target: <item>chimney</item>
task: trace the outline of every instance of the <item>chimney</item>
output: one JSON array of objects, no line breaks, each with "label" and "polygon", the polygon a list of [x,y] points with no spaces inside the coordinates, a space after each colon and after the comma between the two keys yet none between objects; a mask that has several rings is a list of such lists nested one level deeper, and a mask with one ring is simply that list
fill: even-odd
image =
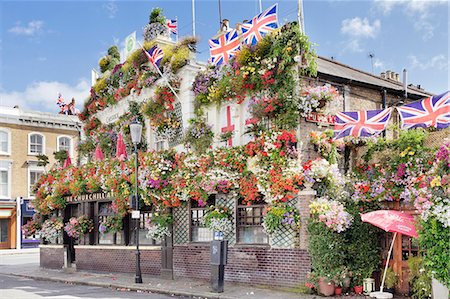
[{"label": "chimney", "polygon": [[391,72],[392,71],[388,70],[386,72],[386,79],[389,79],[390,81],[391,77]]},{"label": "chimney", "polygon": [[381,78],[386,79],[386,75],[385,72],[382,72],[380,75]]},{"label": "chimney", "polygon": [[403,69],[403,81],[404,95],[406,99],[407,97],[407,85],[408,87],[407,82],[407,70],[405,69]]},{"label": "chimney", "polygon": [[395,73],[395,81],[398,82],[400,81],[399,76],[399,74],[397,73]]}]

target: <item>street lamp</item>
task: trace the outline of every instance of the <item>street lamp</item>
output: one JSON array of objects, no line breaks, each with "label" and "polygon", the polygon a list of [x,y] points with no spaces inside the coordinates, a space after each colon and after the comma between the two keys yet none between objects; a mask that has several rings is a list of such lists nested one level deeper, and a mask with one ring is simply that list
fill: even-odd
[{"label": "street lamp", "polygon": [[[140,213],[140,206],[139,208],[140,202],[138,192],[138,154],[137,145],[141,142],[142,132],[142,125],[139,121],[135,120],[130,125],[130,129],[131,139],[134,146],[135,156],[136,160],[135,165],[135,192],[136,210]],[[139,216],[136,221],[135,239],[136,245],[136,270],[135,283],[142,283],[142,277],[140,263],[139,239],[140,221],[140,214]]]}]

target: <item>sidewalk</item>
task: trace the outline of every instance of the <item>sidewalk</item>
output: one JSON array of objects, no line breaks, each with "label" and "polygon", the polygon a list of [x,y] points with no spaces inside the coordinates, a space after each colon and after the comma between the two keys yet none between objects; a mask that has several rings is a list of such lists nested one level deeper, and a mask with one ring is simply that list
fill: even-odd
[{"label": "sidewalk", "polygon": [[26,248],[24,249],[1,249],[0,251],[0,255],[7,255],[24,254],[30,254],[39,253],[39,248]]},{"label": "sidewalk", "polygon": [[[138,291],[167,294],[177,296],[181,296],[201,298],[242,299],[248,298],[257,299],[263,298],[272,299],[313,299],[322,297],[315,295],[308,295],[265,288],[225,282],[224,293],[211,293],[208,281],[179,278],[175,280],[168,280],[162,279],[156,276],[143,275],[143,284],[134,284],[134,275],[130,273],[97,273],[78,271],[69,271],[42,269],[37,265],[33,265],[29,267],[5,266],[0,267],[0,274],[3,274],[41,280],[60,282],[64,283],[96,286],[123,290]],[[344,296],[335,298],[358,299],[366,298],[363,296]]]}]

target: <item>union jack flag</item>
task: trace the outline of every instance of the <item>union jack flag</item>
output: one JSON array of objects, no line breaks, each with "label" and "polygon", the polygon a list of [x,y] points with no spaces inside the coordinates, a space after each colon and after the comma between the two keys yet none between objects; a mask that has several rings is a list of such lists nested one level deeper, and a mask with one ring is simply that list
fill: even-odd
[{"label": "union jack flag", "polygon": [[152,49],[147,50],[143,50],[146,55],[148,59],[155,67],[159,67],[160,64],[162,59],[164,56],[163,50],[156,45],[151,48]]},{"label": "union jack flag", "polygon": [[277,17],[277,3],[267,10],[256,16],[251,20],[242,24],[241,26],[243,35],[244,43],[254,45],[264,37],[268,33],[279,27],[278,26]]},{"label": "union jack flag", "polygon": [[65,102],[63,98],[62,97],[61,93],[58,93],[58,98],[56,103],[60,108],[65,105]]},{"label": "union jack flag", "polygon": [[177,20],[173,20],[169,19],[170,20],[166,20],[166,24],[170,32],[170,33],[177,34]]},{"label": "union jack flag", "polygon": [[334,126],[335,139],[341,138],[347,136],[366,137],[378,134],[385,129],[390,118],[392,108],[388,108],[383,110],[375,110],[352,112],[338,112],[336,115],[336,120]]},{"label": "union jack flag", "polygon": [[440,129],[450,127],[450,90],[440,95],[434,96],[415,102],[398,107],[397,108],[399,112],[403,129],[408,129],[422,127],[433,127]]},{"label": "union jack flag", "polygon": [[241,45],[238,33],[234,28],[233,30],[222,35],[217,39],[210,39],[209,42],[210,52],[211,58],[211,62],[216,65],[219,65],[223,63],[227,63],[231,57],[235,56],[236,52],[240,50],[240,45]]}]

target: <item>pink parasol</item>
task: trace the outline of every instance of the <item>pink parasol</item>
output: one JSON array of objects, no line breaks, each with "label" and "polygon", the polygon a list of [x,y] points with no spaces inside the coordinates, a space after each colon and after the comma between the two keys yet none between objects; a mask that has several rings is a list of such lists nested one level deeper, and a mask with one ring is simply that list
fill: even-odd
[{"label": "pink parasol", "polygon": [[116,147],[116,158],[119,158],[119,160],[124,160],[127,156],[126,150],[126,146],[123,140],[123,138],[121,132],[118,136]]},{"label": "pink parasol", "polygon": [[370,293],[370,297],[383,298],[393,298],[392,294],[384,292],[383,291],[387,268],[388,268],[390,258],[392,253],[393,247],[397,234],[398,233],[412,237],[418,237],[418,235],[415,226],[415,221],[412,215],[405,213],[401,211],[387,210],[379,210],[360,215],[362,220],[363,221],[369,223],[378,227],[388,232],[394,232],[393,239],[389,251],[386,263],[381,286],[379,291]]},{"label": "pink parasol", "polygon": [[362,221],[370,223],[388,232],[395,232],[412,237],[418,238],[418,235],[415,226],[415,222],[414,218],[410,214],[399,211],[389,210],[379,210],[360,215],[362,220]]},{"label": "pink parasol", "polygon": [[99,144],[98,144],[95,151],[95,157],[94,155],[95,160],[99,161],[103,161],[104,159],[104,155]]},{"label": "pink parasol", "polygon": [[71,165],[72,165],[71,159],[68,150],[67,152],[67,157],[65,161],[64,160],[63,168],[67,168]]}]

